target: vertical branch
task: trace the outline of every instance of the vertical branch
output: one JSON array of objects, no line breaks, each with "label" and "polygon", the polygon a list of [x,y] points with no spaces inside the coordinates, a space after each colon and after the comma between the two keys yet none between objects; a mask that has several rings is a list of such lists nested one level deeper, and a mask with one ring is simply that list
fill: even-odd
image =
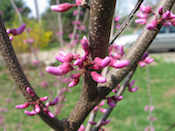
[{"label": "vertical branch", "polygon": [[[61,13],[58,13],[58,20],[59,32],[63,33],[61,32],[63,32],[63,28],[61,16]],[[63,35],[59,35],[59,39],[61,48],[63,48]],[[56,4],[60,4],[60,0],[56,0]]]},{"label": "vertical branch", "polygon": [[[33,91],[33,89],[26,77],[20,65],[13,48],[11,42],[8,37],[8,34],[6,32],[5,26],[2,19],[1,14],[0,17],[0,51],[9,70],[13,78],[21,91],[25,98],[28,102],[32,102],[40,98],[35,93],[35,97],[30,96],[27,92],[26,89],[26,87],[30,87]],[[60,121],[56,118],[52,118],[45,114],[41,111],[38,115],[40,116],[42,120],[52,128],[59,131],[59,130],[62,131],[63,129],[63,125],[61,121]],[[43,105],[44,107],[44,104]]]},{"label": "vertical branch", "polygon": [[[150,79],[149,66],[146,66],[147,82],[147,89],[149,101],[149,107],[153,106],[152,105],[152,101],[151,90],[150,83]],[[148,127],[152,128],[153,126],[153,122],[154,121],[150,120],[150,126]],[[149,116],[152,117],[152,112],[149,108]]]},{"label": "vertical branch", "polygon": [[40,19],[38,6],[37,0],[34,0],[35,4],[35,6],[37,18],[38,23],[40,23]]},{"label": "vertical branch", "polygon": [[[111,25],[115,7],[116,0],[112,0],[108,1],[104,0],[93,0],[91,1],[90,14],[89,32],[89,36],[90,50],[91,48],[90,54],[92,59],[93,59],[98,56],[102,58],[106,57],[110,33]],[[81,95],[75,107],[69,116],[67,120],[68,130],[74,131],[77,130],[80,125],[84,120],[93,108],[102,100],[98,99],[95,99],[98,97],[97,88],[96,89],[97,83],[91,77],[89,73],[85,73],[83,78],[83,82]]]}]

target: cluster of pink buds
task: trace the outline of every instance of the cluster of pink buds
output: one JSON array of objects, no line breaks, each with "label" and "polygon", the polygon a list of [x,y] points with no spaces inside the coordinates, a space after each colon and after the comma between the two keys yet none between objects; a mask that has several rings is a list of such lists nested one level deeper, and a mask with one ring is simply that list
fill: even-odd
[{"label": "cluster of pink buds", "polygon": [[146,111],[150,110],[151,111],[155,110],[154,109],[154,106],[150,106],[146,105],[144,109]]},{"label": "cluster of pink buds", "polygon": [[44,88],[48,86],[48,83],[45,79],[44,81],[40,83],[40,86]]},{"label": "cluster of pink buds", "polygon": [[58,36],[63,35],[63,32],[61,30],[60,32],[56,32],[55,35]]},{"label": "cluster of pink buds", "polygon": [[110,60],[109,66],[116,68],[122,68],[129,65],[129,61],[127,60],[119,60],[124,56],[124,52],[123,45],[119,45],[113,44],[115,45],[111,45],[108,49],[109,51],[109,55],[111,62]]},{"label": "cluster of pink buds", "polygon": [[128,89],[130,92],[134,92],[138,90],[138,87],[136,87],[132,88],[133,84],[134,86],[135,80],[134,80],[128,84]]},{"label": "cluster of pink buds", "polygon": [[107,109],[101,108],[98,107],[102,107],[105,103],[105,101],[103,101],[100,103],[96,106],[95,106],[93,110],[97,112],[99,109],[100,112],[104,113],[108,110]]},{"label": "cluster of pink buds", "polygon": [[145,52],[138,63],[141,67],[143,67],[147,64],[149,64],[153,62],[155,60],[152,58],[147,56],[150,54],[147,52],[146,53]]},{"label": "cluster of pink buds", "polygon": [[[106,78],[102,76],[102,75],[97,72],[99,72],[104,68],[107,66],[110,66],[116,68],[121,68],[126,66],[129,65],[129,61],[127,60],[118,60],[118,56],[116,59],[116,57],[111,55],[106,57],[103,59],[96,57],[92,62],[89,58],[90,49],[88,43],[88,41],[86,37],[82,37],[84,38],[81,41],[81,45],[85,52],[83,56],[81,56],[78,54],[70,53],[66,53],[62,51],[58,52],[60,53],[60,56],[58,55],[55,56],[58,61],[62,62],[62,65],[58,66],[59,67],[48,66],[46,69],[47,72],[51,74],[61,76],[59,75],[64,75],[73,70],[76,70],[81,72],[71,75],[71,76],[73,80],[68,86],[68,87],[72,87],[78,84],[80,76],[81,76],[86,73],[89,73],[95,82],[104,83],[106,82]],[[122,50],[121,48],[120,50]]]},{"label": "cluster of pink buds", "polygon": [[[36,114],[41,112],[41,108],[43,111],[43,112],[52,118],[54,118],[54,115],[48,110],[49,106],[51,106],[55,105],[58,101],[58,97],[57,97],[51,102],[46,102],[45,107],[42,107],[44,106],[40,103],[45,101],[49,98],[46,96],[44,97],[40,97],[42,98],[38,99],[34,102],[25,102],[25,103],[20,105],[16,105],[15,108],[21,109],[25,109],[26,108],[30,106],[28,105],[35,105],[35,109],[31,111],[29,111],[25,110],[24,113],[30,116],[36,115]],[[28,94],[33,97],[35,96],[35,94],[31,88],[29,87],[26,88]]]},{"label": "cluster of pink buds", "polygon": [[117,15],[114,20],[116,24],[115,28],[116,26],[116,29],[119,29],[120,25],[118,22],[119,22],[120,18],[121,17]]},{"label": "cluster of pink buds", "polygon": [[149,127],[149,126],[145,128],[144,131],[155,131],[154,127]]},{"label": "cluster of pink buds", "polygon": [[111,107],[113,108],[116,107],[116,103],[124,98],[122,97],[124,96],[115,97],[117,96],[111,96],[113,97],[109,97],[105,98],[107,99],[107,104]]},{"label": "cluster of pink buds", "polygon": [[57,5],[53,5],[51,6],[51,10],[58,12],[65,12],[69,10],[71,8],[76,6],[80,6],[85,7],[83,6],[88,4],[87,3],[85,0],[76,0],[76,4],[64,3]]},{"label": "cluster of pink buds", "polygon": [[[152,112],[154,110],[154,106],[150,106],[146,105],[144,109],[145,111],[149,111],[148,110]],[[145,128],[144,131],[154,131],[155,130],[154,127],[151,127],[149,126]],[[151,121],[156,121],[158,119],[156,117],[148,116],[147,119]]]},{"label": "cluster of pink buds", "polygon": [[[23,33],[24,29],[25,31],[26,26],[27,25],[23,23],[22,25],[21,25],[17,28],[7,29],[6,31],[8,35],[11,34],[15,36],[16,35],[21,35],[19,34]],[[9,36],[9,38],[12,42],[13,39],[13,36]]]},{"label": "cluster of pink buds", "polygon": [[154,21],[153,19],[149,25],[147,25],[147,29],[152,30],[157,27],[158,24],[163,23],[164,26],[168,26],[172,25],[175,26],[175,14],[174,14],[169,11],[167,11],[163,13],[163,8],[162,6],[160,7],[158,12],[159,14],[159,16],[157,16],[154,10],[149,6],[147,6],[147,7],[142,4],[141,3],[140,10],[143,12],[139,12],[137,15],[137,17],[140,19],[136,19],[135,22],[141,24],[141,25],[145,25],[147,22],[148,17],[149,19],[149,15],[152,11],[153,12],[156,18]]},{"label": "cluster of pink buds", "polygon": [[34,43],[34,39],[31,38],[27,40],[22,41],[26,44],[29,43]]},{"label": "cluster of pink buds", "polygon": [[83,124],[82,123],[77,131],[85,131],[85,128]]},{"label": "cluster of pink buds", "polygon": [[[100,128],[98,131],[104,131],[103,127],[102,129],[101,126],[108,124],[110,121],[111,120],[105,120],[107,121],[102,121],[100,125]],[[89,121],[90,124],[92,125],[96,125],[98,123]]]},{"label": "cluster of pink buds", "polygon": [[33,60],[32,62],[33,66],[36,66],[39,62],[40,64],[40,60]]},{"label": "cluster of pink buds", "polygon": [[[76,10],[74,10],[73,13],[74,16],[78,14],[78,11]],[[82,11],[80,11],[80,15],[84,15],[84,12]]]}]

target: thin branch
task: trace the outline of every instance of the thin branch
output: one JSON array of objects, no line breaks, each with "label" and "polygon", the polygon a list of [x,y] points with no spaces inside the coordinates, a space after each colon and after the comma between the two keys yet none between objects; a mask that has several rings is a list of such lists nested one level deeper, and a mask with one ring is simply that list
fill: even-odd
[{"label": "thin branch", "polygon": [[167,129],[164,131],[168,131],[175,127],[175,123]]},{"label": "thin branch", "polygon": [[[13,78],[17,84],[22,93],[27,101],[30,102],[37,101],[35,100],[39,99],[39,98],[35,92],[35,97],[32,97],[27,93],[26,88],[29,87],[34,91],[32,87],[26,77],[23,71],[23,70],[20,65],[13,48],[11,42],[8,37],[8,35],[6,32],[5,26],[1,16],[0,14],[0,51],[9,70]],[[58,131],[60,130],[61,131],[63,130],[63,124],[61,121],[56,118],[52,118],[47,115],[42,111],[38,114],[44,122],[52,128]],[[45,105],[42,102],[43,106]]]},{"label": "thin branch", "polygon": [[141,4],[144,0],[138,0],[138,1],[135,6],[131,13],[129,15],[125,20],[117,31],[112,38],[109,43],[109,47],[115,40],[122,32],[127,26],[132,18],[135,14],[136,12],[139,8]]},{"label": "thin branch", "polygon": [[[58,20],[59,32],[62,33],[63,32],[63,28],[62,21],[61,13],[58,13]],[[63,35],[61,35],[63,34],[59,35],[60,46],[62,50],[63,47]],[[60,0],[56,0],[56,4],[60,4]]]}]

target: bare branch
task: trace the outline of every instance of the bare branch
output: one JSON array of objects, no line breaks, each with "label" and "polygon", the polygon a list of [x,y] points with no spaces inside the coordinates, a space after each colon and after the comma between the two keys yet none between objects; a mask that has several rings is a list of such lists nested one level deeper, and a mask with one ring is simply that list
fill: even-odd
[{"label": "bare branch", "polygon": [[117,31],[114,35],[110,41],[109,46],[115,41],[115,40],[122,32],[127,26],[132,18],[139,8],[141,4],[144,0],[138,0],[138,1],[135,6],[133,10],[132,11],[125,20]]},{"label": "bare branch", "polygon": [[[36,100],[40,98],[38,97],[36,93],[35,98],[30,96],[27,92],[26,89],[26,87],[30,87],[33,91],[32,87],[26,77],[20,65],[13,48],[11,42],[8,37],[1,15],[0,16],[0,51],[13,78],[17,84],[22,93],[27,101],[30,102],[36,101]],[[58,130],[62,131],[63,127],[63,123],[56,118],[54,118],[54,119],[45,114],[43,113],[45,112],[42,112],[38,114],[44,122],[54,129],[60,131]]]}]

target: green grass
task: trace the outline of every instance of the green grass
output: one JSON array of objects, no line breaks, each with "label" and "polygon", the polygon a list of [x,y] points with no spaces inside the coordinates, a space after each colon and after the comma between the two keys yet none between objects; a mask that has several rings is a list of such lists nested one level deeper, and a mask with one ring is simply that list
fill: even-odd
[{"label": "green grass", "polygon": [[[111,121],[108,125],[104,127],[107,131],[136,131],[136,128],[140,131],[149,125],[149,120],[147,120],[148,112],[144,111],[144,107],[149,104],[149,100],[147,92],[147,80],[146,67],[142,68],[138,67],[133,77],[137,82],[133,85],[139,87],[138,91],[134,93],[131,93],[126,90],[123,95],[124,98],[118,103],[116,108],[114,109],[109,118]],[[157,117],[157,120],[152,123],[157,131],[163,131],[170,126],[175,123],[175,116],[174,112],[175,108],[175,89],[174,80],[175,74],[174,67],[174,63],[164,63],[159,60],[156,60],[156,64],[150,65],[149,70],[151,82],[151,92],[153,100],[152,101],[155,109],[152,113],[154,117]],[[24,103],[25,101],[17,87],[12,94],[13,102],[11,103],[5,103],[4,101],[10,94],[14,83],[9,73],[6,68],[0,71],[0,98],[1,102],[0,104],[0,108],[7,107],[9,112],[2,113],[5,115],[5,125],[4,129],[10,131],[17,130],[17,125],[22,122],[21,130],[28,131],[50,131],[51,129],[43,122],[42,122],[38,116],[29,117],[24,114],[24,110],[14,109],[15,105],[18,104]],[[66,118],[70,113],[77,101],[80,95],[81,87],[81,81],[80,84],[72,88],[72,92],[66,94],[66,98],[69,99],[63,104],[65,105],[62,110],[61,115],[58,116],[59,119]],[[42,82],[35,68],[31,68],[26,70],[25,71],[27,77],[36,91],[40,97],[48,94],[47,90],[40,87],[38,83]],[[55,81],[53,76],[47,73],[46,79],[51,83]],[[98,111],[96,121],[103,115]],[[50,86],[51,90],[55,91],[54,87]],[[84,123],[86,126],[87,118]],[[107,107],[106,103],[103,107]],[[30,106],[27,110],[31,110]],[[51,112],[54,109],[50,108]],[[110,95],[114,95],[112,92]],[[137,126],[134,124],[135,122]]]}]

